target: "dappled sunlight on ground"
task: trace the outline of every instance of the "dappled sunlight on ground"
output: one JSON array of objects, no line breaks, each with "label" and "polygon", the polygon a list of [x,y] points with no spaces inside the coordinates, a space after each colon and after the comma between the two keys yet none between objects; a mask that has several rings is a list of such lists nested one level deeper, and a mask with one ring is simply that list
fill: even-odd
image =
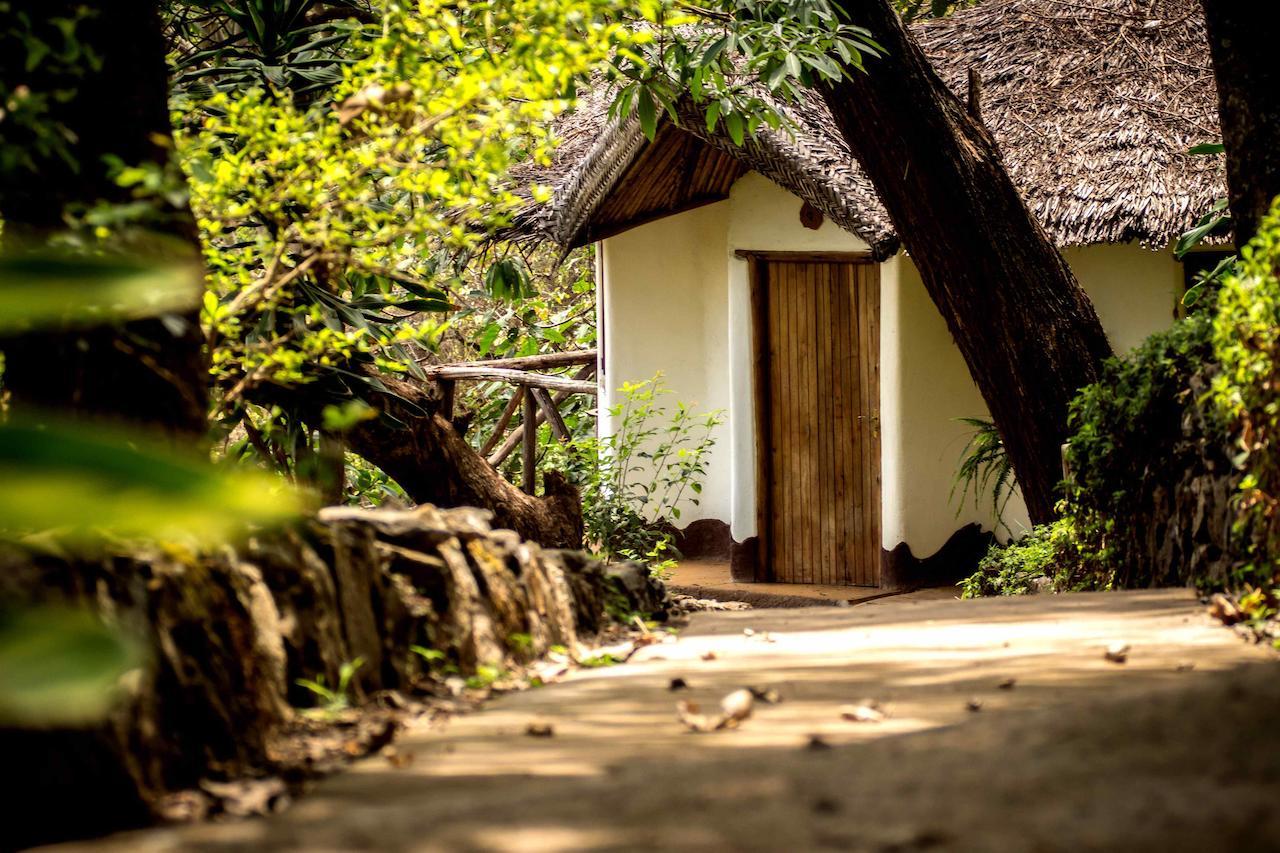
[{"label": "dappled sunlight on ground", "polygon": [[[1251,719],[1252,705],[1235,699],[1262,688],[1278,694],[1276,655],[1245,643],[1207,617],[1190,592],[1181,590],[966,601],[910,596],[853,607],[699,614],[675,641],[645,647],[625,666],[579,671],[560,684],[500,698],[478,713],[409,731],[396,749],[413,760],[399,769],[380,757],[360,762],[282,815],[233,827],[207,826],[144,835],[143,849],[221,849],[245,844],[282,845],[288,849],[519,850],[629,849],[640,846],[705,849],[847,848],[885,850],[941,846],[977,849],[1027,849],[1028,838],[1059,839],[1067,826],[1104,846],[1158,838],[1133,834],[1157,812],[1174,843],[1150,849],[1189,849],[1212,825],[1183,826],[1187,802],[1219,803],[1231,832],[1247,830],[1253,814],[1280,793],[1280,751],[1270,723],[1260,735],[1223,714]],[[713,709],[724,694],[746,685],[774,688],[783,701],[763,704],[736,730],[692,735],[675,719],[675,701],[686,698]],[[865,699],[877,701],[889,716],[878,724],[843,720],[840,707]],[[1108,662],[1103,653],[1114,642],[1131,645],[1127,663]],[[554,737],[528,737],[526,727],[534,720],[552,724]],[[684,678],[689,689],[669,691],[672,678]],[[1221,794],[1243,778],[1246,789]]]}]

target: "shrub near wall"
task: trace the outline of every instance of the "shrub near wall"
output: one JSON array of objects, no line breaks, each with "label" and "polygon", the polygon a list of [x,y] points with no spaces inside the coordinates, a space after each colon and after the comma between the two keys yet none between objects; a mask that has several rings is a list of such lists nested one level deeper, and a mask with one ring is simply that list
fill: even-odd
[{"label": "shrub near wall", "polygon": [[1280,198],[1261,224],[1258,235],[1242,250],[1237,272],[1226,278],[1218,296],[1217,315],[1213,323],[1212,342],[1215,356],[1222,367],[1213,380],[1213,398],[1220,416],[1228,423],[1232,461],[1242,474],[1235,534],[1243,558],[1235,579],[1239,582],[1269,588],[1280,585],[1280,274]]},{"label": "shrub near wall", "polygon": [[1235,501],[1241,477],[1230,459],[1227,421],[1210,398],[1211,381],[1219,372],[1214,356],[1212,317],[1197,313],[1152,336],[1131,353],[1108,361],[1101,381],[1082,390],[1072,405],[1066,464],[1071,477],[1063,484],[1062,519],[1054,525],[1038,527],[1020,542],[992,550],[973,576],[963,584],[965,595],[1016,594],[1046,587],[1061,591],[1181,585],[1224,586],[1231,584],[1243,562],[1235,531]]}]

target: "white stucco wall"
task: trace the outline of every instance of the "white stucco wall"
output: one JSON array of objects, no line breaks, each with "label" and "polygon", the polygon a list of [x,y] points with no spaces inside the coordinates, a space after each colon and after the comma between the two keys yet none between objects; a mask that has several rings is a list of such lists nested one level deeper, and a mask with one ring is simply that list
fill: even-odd
[{"label": "white stucco wall", "polygon": [[600,291],[601,368],[599,409],[601,434],[610,434],[616,426],[604,413],[619,402],[618,390],[624,383],[648,380],[661,371],[672,394],[665,398],[669,406],[680,400],[702,411],[725,410],[726,422],[718,429],[699,506],[692,506],[692,495],[682,505],[681,522],[705,517],[727,519],[731,511],[730,490],[733,477],[730,467],[728,415],[731,401],[731,384],[726,360],[728,323],[725,257],[728,228],[728,202],[721,202],[647,224],[602,242],[599,264],[604,284]]},{"label": "white stucco wall", "polygon": [[[884,548],[907,541],[916,557],[929,557],[961,526],[975,521],[988,530],[997,527],[985,495],[976,508],[971,500],[950,499],[955,471],[971,430],[958,417],[991,417],[943,320],[928,295],[912,260],[902,253],[882,266],[883,328],[896,327],[895,341],[882,340],[882,419],[888,423],[893,408],[898,426],[895,448],[884,448]],[[1135,244],[1068,248],[1062,253],[1091,299],[1115,350],[1123,353],[1172,322],[1182,284],[1182,268],[1169,251],[1152,251]],[[1008,529],[999,531],[1001,538],[1023,533],[1029,525],[1024,505],[1016,495],[1004,514]],[[883,378],[891,369],[898,371],[893,383]]]},{"label": "white stucco wall", "polygon": [[[735,251],[866,251],[865,243],[828,222],[815,232],[799,223],[801,201],[757,174],[748,174],[734,186],[729,200],[656,221],[608,239],[601,246],[602,412],[616,401],[615,390],[625,381],[641,381],[662,370],[673,397],[706,410],[725,409],[726,423],[718,430],[700,507],[683,506],[682,522],[708,517],[729,521],[737,542],[756,534],[755,448],[750,300],[747,262],[736,257]],[[910,259],[902,254],[881,265],[881,407],[883,546],[888,550],[905,541],[917,557],[929,557],[959,528],[973,521],[992,528],[988,510],[950,501],[953,473],[970,430],[959,417],[989,417],[984,403]],[[1092,299],[1117,352],[1126,350],[1171,322],[1183,274],[1171,254],[1127,245],[1068,249],[1063,253]],[[1025,522],[1025,514],[1015,499],[1008,518],[1016,533]],[[615,426],[603,417],[600,430],[608,433]]]}]

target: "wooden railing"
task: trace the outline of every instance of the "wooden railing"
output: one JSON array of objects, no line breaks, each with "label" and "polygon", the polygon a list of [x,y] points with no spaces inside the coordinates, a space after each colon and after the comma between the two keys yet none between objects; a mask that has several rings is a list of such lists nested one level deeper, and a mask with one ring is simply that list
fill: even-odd
[{"label": "wooden railing", "polygon": [[[495,468],[501,465],[519,445],[522,449],[523,490],[534,495],[536,486],[537,429],[544,422],[549,423],[553,434],[561,442],[569,441],[570,435],[558,408],[574,394],[597,395],[597,387],[593,379],[596,367],[596,350],[581,350],[572,352],[424,367],[426,375],[437,383],[442,393],[441,415],[452,420],[456,387],[458,381],[495,381],[513,385],[513,391],[492,433],[482,446],[480,451]],[[571,377],[541,374],[534,371],[569,367],[582,365]],[[521,423],[508,435],[507,430],[518,409],[522,409]]]}]

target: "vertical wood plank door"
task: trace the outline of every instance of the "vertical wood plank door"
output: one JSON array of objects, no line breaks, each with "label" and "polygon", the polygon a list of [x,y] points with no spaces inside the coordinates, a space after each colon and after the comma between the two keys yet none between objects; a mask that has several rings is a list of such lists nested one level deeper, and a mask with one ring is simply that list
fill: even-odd
[{"label": "vertical wood plank door", "polygon": [[766,345],[757,364],[757,392],[760,396],[762,501],[760,509],[764,567],[767,578],[780,582],[878,586],[880,557],[879,336],[879,280],[877,264],[812,260],[760,260],[756,269],[756,329]]}]

